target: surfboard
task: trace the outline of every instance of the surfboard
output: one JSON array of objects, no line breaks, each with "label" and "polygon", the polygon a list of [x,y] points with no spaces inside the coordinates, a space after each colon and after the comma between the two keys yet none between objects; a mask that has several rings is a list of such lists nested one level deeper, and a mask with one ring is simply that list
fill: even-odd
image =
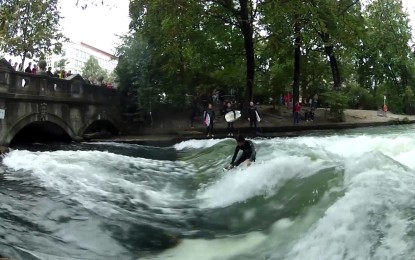
[{"label": "surfboard", "polygon": [[261,119],[257,111],[256,112],[257,122],[260,122],[261,120]]},{"label": "surfboard", "polygon": [[208,114],[206,114],[206,117],[204,121],[205,125],[208,126],[210,125],[210,120],[211,122],[210,117],[210,115]]},{"label": "surfboard", "polygon": [[233,122],[240,118],[241,116],[241,111],[235,110],[235,115],[233,111],[229,112],[226,114],[225,115],[225,120],[228,122]]},{"label": "surfboard", "polygon": [[223,172],[227,172],[232,170],[241,169],[245,169],[251,166],[256,162],[251,162],[251,165],[249,166],[245,163],[247,162],[245,160],[243,163],[238,166],[232,167],[229,166],[221,168],[223,169]]},{"label": "surfboard", "polygon": [[227,172],[237,168],[238,167],[230,167],[228,166],[223,168],[223,172]]}]

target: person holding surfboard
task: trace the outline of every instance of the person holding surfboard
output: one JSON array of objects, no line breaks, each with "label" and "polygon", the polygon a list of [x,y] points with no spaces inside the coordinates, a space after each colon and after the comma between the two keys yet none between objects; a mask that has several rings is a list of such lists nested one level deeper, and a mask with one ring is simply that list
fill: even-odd
[{"label": "person holding surfboard", "polygon": [[[237,116],[236,115],[235,109],[233,108],[231,103],[229,102],[227,102],[225,109],[225,115],[231,112],[233,113],[233,117],[235,120]],[[228,128],[227,126],[228,133],[228,137],[233,136],[234,130],[234,121],[229,121],[227,122]],[[226,118],[225,119],[226,121]]]},{"label": "person holding surfboard", "polygon": [[[230,165],[228,169],[231,169],[238,166],[242,163],[246,162],[247,166],[250,166],[256,159],[256,152],[255,147],[252,141],[249,141],[245,139],[242,135],[240,135],[236,138],[237,144],[237,145]],[[242,155],[235,161],[236,158],[238,154],[241,149],[243,151]]]},{"label": "person holding surfboard", "polygon": [[294,106],[294,124],[299,124],[301,110],[302,108],[301,103],[298,101],[297,101]]},{"label": "person holding surfboard", "polygon": [[248,115],[249,115],[248,119],[250,122],[250,127],[251,131],[255,134],[257,133],[257,124],[259,121],[260,120],[259,117],[256,106],[254,106],[254,102],[252,101],[251,100],[250,105],[248,111]]},{"label": "person holding surfboard", "polygon": [[213,109],[213,107],[211,103],[210,105],[209,103],[208,108],[204,113],[204,122],[207,127],[206,130],[208,139],[210,137],[214,137],[213,132],[214,120],[215,116],[215,112]]}]

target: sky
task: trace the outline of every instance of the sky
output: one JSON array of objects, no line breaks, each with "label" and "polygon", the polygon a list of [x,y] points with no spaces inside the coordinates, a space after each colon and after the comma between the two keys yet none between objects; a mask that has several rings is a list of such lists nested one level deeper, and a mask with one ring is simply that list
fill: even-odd
[{"label": "sky", "polygon": [[[110,6],[94,5],[90,5],[84,10],[81,8],[76,6],[76,0],[60,0],[61,14],[64,17],[61,21],[61,26],[65,35],[72,41],[85,43],[112,54],[116,53],[114,50],[120,38],[115,35],[121,35],[128,32],[129,18],[128,14],[129,0],[106,0]],[[92,0],[87,1],[92,2]]]},{"label": "sky", "polygon": [[[129,0],[105,0],[110,6],[94,5],[90,5],[84,10],[76,6],[76,0],[60,0],[61,10],[64,19],[62,19],[61,24],[64,34],[73,41],[81,42],[81,41],[110,53],[115,54],[114,48],[118,45],[119,39],[116,35],[122,35],[128,31],[129,19],[128,12]],[[402,0],[404,6],[410,15],[411,22],[410,24],[415,35],[415,0]],[[92,2],[92,0],[83,0],[88,2]]]},{"label": "sky", "polygon": [[415,30],[415,1],[413,0],[402,0],[403,5],[406,9],[410,16],[410,24],[412,28],[413,33],[413,37],[414,36]]}]

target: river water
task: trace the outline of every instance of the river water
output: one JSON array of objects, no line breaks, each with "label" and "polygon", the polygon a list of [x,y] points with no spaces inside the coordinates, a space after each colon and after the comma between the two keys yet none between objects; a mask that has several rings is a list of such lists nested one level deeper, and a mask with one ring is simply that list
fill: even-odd
[{"label": "river water", "polygon": [[415,259],[415,130],[412,126],[376,128],[310,135],[305,137],[254,140],[258,150],[257,161],[253,166],[225,172],[221,169],[229,164],[235,145],[234,140],[195,140],[183,142],[167,148],[149,147],[129,144],[99,143],[48,145],[35,144],[20,147],[3,158],[0,175],[0,254],[19,259],[174,259],[182,260],[305,259],[327,260],[348,259]]}]

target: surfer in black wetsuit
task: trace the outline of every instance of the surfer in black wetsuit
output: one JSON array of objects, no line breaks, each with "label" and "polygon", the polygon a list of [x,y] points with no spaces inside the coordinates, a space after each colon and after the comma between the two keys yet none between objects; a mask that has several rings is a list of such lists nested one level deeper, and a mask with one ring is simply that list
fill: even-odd
[{"label": "surfer in black wetsuit", "polygon": [[[225,114],[230,113],[228,112],[233,112],[234,118],[234,119],[236,118],[236,114],[234,108],[233,108],[231,103],[229,102],[228,102],[225,108]],[[227,126],[228,132],[228,136],[233,136],[234,130],[234,123],[233,121],[231,122],[227,122],[228,128]]]},{"label": "surfer in black wetsuit", "polygon": [[205,122],[207,126],[206,130],[207,134],[207,137],[214,137],[213,133],[213,129],[215,116],[215,112],[213,109],[213,107],[211,103],[210,105],[209,103],[208,108],[204,113],[204,122]]},{"label": "surfer in black wetsuit", "polygon": [[[250,166],[252,162],[254,162],[256,158],[256,152],[255,147],[252,141],[245,140],[245,138],[241,135],[236,138],[237,144],[231,163],[230,168],[236,167],[240,165],[242,163],[246,161],[247,162],[247,166]],[[236,158],[240,150],[244,151],[243,152],[241,156],[235,161]]]},{"label": "surfer in black wetsuit", "polygon": [[257,122],[258,124],[257,115],[257,109],[253,102],[251,101],[248,109],[248,113],[249,117],[248,119],[250,122],[250,128],[254,135],[255,134],[257,133]]}]

